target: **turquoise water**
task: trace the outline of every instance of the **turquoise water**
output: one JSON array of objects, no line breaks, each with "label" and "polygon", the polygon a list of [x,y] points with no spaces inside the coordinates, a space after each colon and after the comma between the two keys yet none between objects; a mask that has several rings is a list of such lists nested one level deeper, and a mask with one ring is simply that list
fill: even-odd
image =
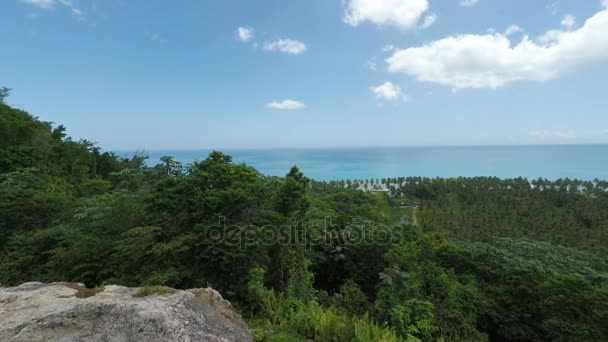
[{"label": "turquoise water", "polygon": [[[502,178],[522,177],[555,179],[568,177],[586,180],[601,179],[608,179],[608,145],[553,145],[549,146],[495,146],[473,147],[404,147],[325,149],[299,149],[221,150],[227,154],[232,155],[235,161],[249,164],[266,175],[284,176],[292,165],[297,165],[309,178],[321,180],[361,179],[408,176],[444,177],[473,176],[494,176]],[[159,162],[161,156],[168,155],[185,164],[206,158],[210,150],[188,151],[147,151],[150,157],[148,164],[153,165]]]}]

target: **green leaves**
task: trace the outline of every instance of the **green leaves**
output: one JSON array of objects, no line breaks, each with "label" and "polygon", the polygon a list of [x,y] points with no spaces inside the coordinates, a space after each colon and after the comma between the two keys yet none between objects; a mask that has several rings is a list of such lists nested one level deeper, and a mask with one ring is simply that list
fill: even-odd
[{"label": "green leaves", "polygon": [[608,224],[608,198],[602,180],[593,182],[567,179],[560,179],[553,181],[542,179],[530,181],[521,178],[500,180],[496,178],[477,177],[445,179],[409,178],[395,192],[425,199],[419,213],[421,226],[450,237],[478,241],[488,240],[499,237],[526,238],[587,250],[608,246],[608,235],[605,228]]},{"label": "green leaves", "polygon": [[390,318],[391,326],[395,327],[395,330],[402,336],[416,338],[422,341],[431,341],[436,328],[434,316],[435,308],[433,304],[426,301],[415,299],[410,299],[401,304],[396,305],[391,309]]},{"label": "green leaves", "polygon": [[7,87],[4,86],[0,87],[0,104],[4,104],[5,102],[5,98],[9,96],[12,89],[11,89]]},{"label": "green leaves", "polygon": [[297,167],[294,165],[286,176],[278,197],[277,210],[285,216],[290,216],[298,218],[303,218],[310,205],[310,204],[306,194],[309,181]]},{"label": "green leaves", "polygon": [[578,275],[568,275],[556,275],[547,279],[542,283],[540,288],[542,295],[540,306],[544,316],[543,327],[552,341],[603,341],[608,335],[608,328],[605,324],[608,320],[608,288],[607,284],[595,285]]},{"label": "green leaves", "polygon": [[83,282],[90,286],[98,284],[104,279],[112,275],[106,270],[110,263],[107,257],[111,250],[108,244],[94,236],[89,235],[69,225],[62,225],[13,236],[0,263],[0,283],[17,284],[35,279],[46,282],[61,281],[74,281]]}]

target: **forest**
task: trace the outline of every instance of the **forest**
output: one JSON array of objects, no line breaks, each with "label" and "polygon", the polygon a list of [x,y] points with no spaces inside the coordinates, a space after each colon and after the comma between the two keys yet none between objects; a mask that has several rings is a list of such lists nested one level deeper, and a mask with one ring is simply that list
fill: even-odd
[{"label": "forest", "polygon": [[[564,179],[432,178],[406,177],[380,180],[319,182],[307,178],[295,165],[281,177],[267,176],[219,151],[186,166],[166,155],[158,165],[148,166],[145,155],[124,157],[101,149],[92,141],[70,139],[64,126],[42,121],[26,112],[0,102],[0,286],[12,286],[29,281],[60,281],[81,282],[92,288],[113,284],[129,286],[166,286],[176,288],[214,287],[229,299],[247,321],[256,341],[608,341],[608,182],[602,180],[588,181]],[[405,203],[416,203],[415,218],[400,225],[389,211]]]}]

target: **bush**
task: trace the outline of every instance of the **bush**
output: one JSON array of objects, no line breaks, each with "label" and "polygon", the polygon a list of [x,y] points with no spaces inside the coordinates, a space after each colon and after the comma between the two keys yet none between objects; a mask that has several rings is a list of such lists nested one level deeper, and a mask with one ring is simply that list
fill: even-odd
[{"label": "bush", "polygon": [[347,314],[354,316],[361,316],[367,311],[370,305],[368,299],[358,285],[352,280],[347,280],[340,288],[339,292],[334,295],[332,299],[333,304],[339,309],[341,309]]},{"label": "bush", "polygon": [[[354,337],[353,341],[364,342],[392,342],[401,341],[401,339],[391,330],[380,326],[375,323],[369,319],[366,314],[363,319],[359,319],[355,320],[353,324],[354,330]],[[405,341],[415,341],[418,339],[411,339],[411,338]]]}]

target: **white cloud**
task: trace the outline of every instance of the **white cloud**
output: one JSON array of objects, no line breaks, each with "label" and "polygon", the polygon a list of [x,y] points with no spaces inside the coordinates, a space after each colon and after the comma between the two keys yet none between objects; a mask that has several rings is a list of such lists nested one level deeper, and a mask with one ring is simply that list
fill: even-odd
[{"label": "white cloud", "polygon": [[243,42],[247,42],[251,41],[254,37],[254,31],[252,28],[246,27],[238,27],[237,31],[236,32],[237,39]]},{"label": "white cloud", "polygon": [[555,130],[551,131],[547,130],[537,130],[529,131],[528,134],[531,137],[540,140],[584,140],[595,139],[608,138],[608,129],[601,129],[579,130]]},{"label": "white cloud", "polygon": [[[519,32],[523,32],[523,29],[520,27],[516,25],[511,25],[505,30],[504,34],[505,36],[509,36],[515,33]],[[492,31],[491,33],[493,33]]]},{"label": "white cloud", "polygon": [[283,110],[291,110],[302,109],[306,107],[305,104],[299,101],[288,99],[280,101],[273,101],[269,102],[266,106],[269,108]]},{"label": "white cloud", "polygon": [[53,6],[55,4],[55,0],[22,0],[24,3],[36,6],[43,8],[49,8]]},{"label": "white cloud", "polygon": [[85,20],[84,14],[83,11],[78,8],[74,5],[72,0],[58,0],[59,2],[60,3],[71,10],[72,14],[77,17],[78,17],[79,20]]},{"label": "white cloud", "polygon": [[373,86],[369,87],[370,91],[374,94],[377,100],[381,100],[392,101],[400,100],[407,101],[409,98],[402,91],[399,85],[396,85],[390,82],[386,82],[377,86]]},{"label": "white cloud", "polygon": [[396,48],[395,46],[391,44],[388,44],[386,45],[382,48],[383,53],[384,52],[390,52],[395,50]]},{"label": "white cloud", "polygon": [[421,81],[432,82],[458,89],[463,88],[499,88],[511,82],[524,80],[543,81],[554,79],[568,72],[575,71],[585,66],[600,63],[608,63],[608,9],[604,9],[586,20],[582,26],[575,30],[551,30],[534,40],[525,35],[517,44],[511,42],[506,34],[464,34],[448,37],[427,43],[421,46],[397,50],[386,61],[390,72],[410,75]]},{"label": "white cloud", "polygon": [[83,11],[78,8],[74,5],[72,0],[22,0],[22,2],[35,6],[42,8],[51,8],[58,3],[68,8],[75,17],[82,21],[86,19],[85,18]]},{"label": "white cloud", "polygon": [[376,71],[377,70],[377,66],[376,57],[374,57],[372,58],[367,60],[364,64],[368,69],[372,71]]},{"label": "white cloud", "polygon": [[550,10],[552,15],[554,16],[557,15],[560,10],[558,1],[556,1],[551,3],[546,6],[546,9]]},{"label": "white cloud", "polygon": [[437,19],[437,15],[433,13],[434,14],[426,15],[421,25],[421,28],[424,29],[428,28],[433,25],[436,21]]},{"label": "white cloud", "polygon": [[428,9],[429,5],[427,0],[346,0],[345,5],[345,12],[343,20],[349,25],[356,26],[366,21],[379,25],[395,27],[403,31],[410,30],[416,28],[418,21]]},{"label": "white cloud", "polygon": [[561,21],[561,26],[568,30],[573,28],[575,25],[575,17],[571,15],[565,15]]},{"label": "white cloud", "polygon": [[602,0],[601,4],[603,8],[608,9],[608,0]]},{"label": "white cloud", "polygon": [[465,7],[471,7],[475,5],[478,1],[479,0],[461,0],[459,3],[460,6]]},{"label": "white cloud", "polygon": [[302,42],[297,40],[287,39],[280,39],[270,42],[266,42],[264,45],[264,50],[271,51],[279,51],[284,53],[297,55],[306,51],[307,49],[306,45]]},{"label": "white cloud", "polygon": [[166,40],[164,37],[157,33],[150,33],[146,35],[151,42],[159,43],[162,44],[167,42],[167,38]]}]

